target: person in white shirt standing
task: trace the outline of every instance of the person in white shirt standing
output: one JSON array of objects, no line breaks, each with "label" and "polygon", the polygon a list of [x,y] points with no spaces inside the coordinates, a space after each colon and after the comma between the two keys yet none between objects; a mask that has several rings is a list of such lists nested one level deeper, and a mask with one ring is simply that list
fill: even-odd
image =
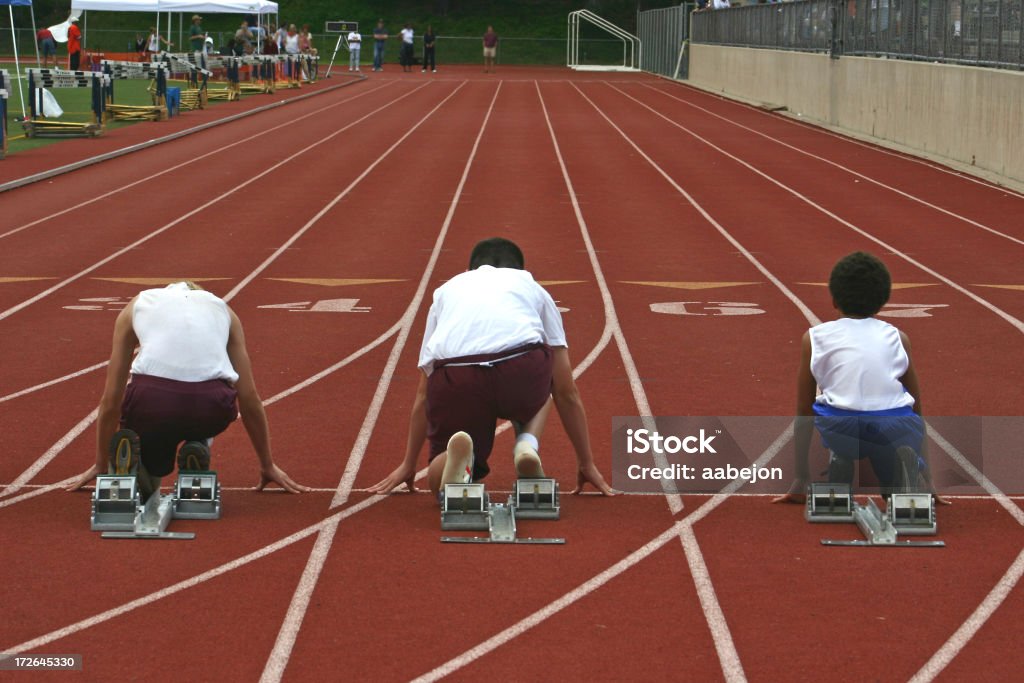
[{"label": "person in white shirt standing", "polygon": [[400,34],[401,43],[400,54],[400,62],[405,72],[411,72],[414,58],[414,31],[410,23],[406,23]]},{"label": "person in white shirt standing", "polygon": [[577,456],[577,494],[588,482],[606,495],[614,494],[594,463],[583,402],[573,378],[561,316],[552,298],[524,268],[523,253],[515,244],[501,237],[480,241],[471,252],[469,270],[451,279],[435,291],[419,356],[420,377],[410,419],[406,453],[400,466],[369,490],[383,495],[403,483],[414,492],[415,462],[425,440],[429,440],[429,488],[435,495],[448,483],[461,483],[486,477],[498,418],[511,420],[517,431],[512,460],[518,477],[533,478],[545,476],[539,456],[539,438],[553,400]]},{"label": "person in white shirt standing", "polygon": [[349,71],[360,71],[361,36],[357,31],[352,31],[347,36],[347,43],[350,54],[350,62]]},{"label": "person in white shirt standing", "polygon": [[[241,324],[235,313],[221,299],[190,282],[178,282],[161,289],[144,290],[121,311],[115,322],[113,347],[104,390],[98,410],[95,463],[66,490],[77,490],[102,473],[137,474],[141,494],[146,497],[159,490],[160,478],[173,472],[176,452],[179,470],[209,470],[211,439],[226,430],[239,414],[260,462],[260,491],[271,481],[292,493],[310,490],[294,482],[273,461],[267,417],[255,384]],[[139,351],[133,360],[133,352],[138,345]]]}]

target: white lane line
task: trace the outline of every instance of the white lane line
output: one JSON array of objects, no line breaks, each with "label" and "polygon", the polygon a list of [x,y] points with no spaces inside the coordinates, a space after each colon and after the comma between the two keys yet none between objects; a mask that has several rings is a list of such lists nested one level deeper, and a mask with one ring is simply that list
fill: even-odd
[{"label": "white lane line", "polygon": [[[539,84],[535,82],[535,88],[541,105],[549,135],[573,209],[577,222],[601,296],[606,323],[610,328],[621,356],[639,416],[643,418],[649,429],[655,429],[651,408],[634,360],[624,337],[611,294],[598,259],[574,186],[568,172]],[[681,495],[666,491],[666,500],[673,515],[678,514],[684,507]]]},{"label": "white lane line", "polygon": [[20,397],[63,382],[68,381],[89,373],[93,371],[107,366],[110,361],[104,361],[40,384],[35,385],[19,391],[0,397],[0,403],[15,399]]},{"label": "white lane line", "polygon": [[820,134],[835,138],[841,141],[879,153],[924,166],[928,168],[984,187],[1017,199],[1024,199],[1024,195],[1018,191],[996,183],[915,155],[910,152],[900,152],[885,147],[878,143],[866,142],[846,134],[842,134],[824,127],[824,124],[815,124],[787,116],[766,111],[759,107],[734,100],[730,98],[676,81],[671,81],[677,85],[682,85],[691,90],[739,107],[752,110],[760,114],[798,127],[810,129]]},{"label": "white lane line", "polygon": [[264,170],[214,198],[193,209],[128,245],[114,252],[90,266],[50,287],[34,296],[0,313],[0,320],[5,319],[81,278],[195,215],[257,181],[312,149],[325,143],[337,136],[423,88],[426,84],[402,95],[331,133],[323,138],[293,153]]},{"label": "white lane line", "polygon": [[[905,198],[930,208],[936,211],[1018,244],[1024,245],[1024,240],[1009,235],[977,221],[932,203],[924,199],[853,170],[839,163],[792,145],[756,129],[749,127],[689,101],[647,84],[643,84],[646,88],[717,118],[731,125],[755,134],[763,138],[801,154],[822,162],[871,184],[891,191]],[[630,96],[615,85],[608,83],[611,88],[624,95]]]},{"label": "white lane line", "polygon": [[[976,628],[957,631],[961,638],[967,637],[961,641],[948,641],[935,656],[950,659],[955,656],[982,624],[999,606],[1007,593],[1001,587],[1005,580],[1015,584],[1019,577],[1016,563],[1011,566],[986,600],[974,611],[980,620]],[[955,447],[932,428],[928,426],[928,433],[941,448],[996,499],[1018,522],[1024,524],[1024,512],[997,488],[960,453]],[[687,197],[691,204],[696,204],[674,181],[588,98],[580,91],[583,96],[620,134],[645,159],[669,182]],[[766,175],[757,171],[761,175],[778,185],[788,190],[785,186]],[[719,150],[724,154],[739,161],[752,170],[757,170],[729,154]],[[808,317],[808,323],[817,324],[817,317]],[[801,310],[810,311],[801,303]],[[865,233],[851,225],[858,232]],[[702,140],[706,144],[718,148]]]},{"label": "white lane line", "polygon": [[268,128],[243,139],[222,146],[208,152],[202,153],[176,165],[168,167],[150,175],[95,196],[64,209],[50,214],[0,234],[0,239],[8,237],[31,227],[78,210],[89,205],[106,199],[114,195],[212,156],[217,155],[236,146],[248,143],[254,139],[284,128],[290,128],[300,121],[366,96],[391,85],[386,84],[381,86],[291,119],[287,122]]},{"label": "white lane line", "polygon": [[1020,332],[1024,334],[1024,322],[1004,311],[987,300],[955,282],[874,235],[846,220],[765,172],[698,135],[688,128],[672,120],[643,102],[626,93],[622,93],[624,97],[632,100],[664,120],[688,134],[698,141],[741,165],[825,215],[882,247],[986,308],[1012,325]]},{"label": "white lane line", "polygon": [[[399,322],[400,331],[378,383],[376,391],[366,414],[330,507],[334,509],[348,501],[358,470],[375,427],[400,356],[431,277],[480,144],[501,89],[499,82],[469,154],[461,176],[415,294]],[[326,534],[322,533],[308,559],[301,579],[291,600],[274,645],[268,656],[260,683],[268,683],[280,680],[288,664],[310,600],[330,551],[337,525]]]},{"label": "white lane line", "polygon": [[[229,301],[260,272],[264,270],[321,217],[342,198],[378,164],[396,148],[398,144],[435,112],[445,102],[463,87],[464,83],[456,88],[418,122],[397,142],[388,149],[355,180],[340,193],[326,208],[322,210],[287,240],[284,245],[255,269],[224,297],[224,301]],[[26,483],[51,461],[69,444],[96,419],[97,411],[95,410],[71,430],[15,480],[13,486],[0,493],[0,499],[17,491],[21,484]],[[349,357],[353,360],[368,351],[384,339],[380,339]],[[380,109],[394,103],[425,86],[420,87],[394,100]],[[362,118],[337,131],[338,133],[362,120]],[[340,367],[351,361],[343,361],[336,367]],[[366,118],[379,110],[369,113]],[[330,136],[320,141],[321,143],[327,140]]]}]

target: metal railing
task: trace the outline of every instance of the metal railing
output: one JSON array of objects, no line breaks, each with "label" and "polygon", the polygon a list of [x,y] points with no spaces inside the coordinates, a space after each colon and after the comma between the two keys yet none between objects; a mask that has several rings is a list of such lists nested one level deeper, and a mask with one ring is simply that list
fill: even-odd
[{"label": "metal railing", "polygon": [[722,10],[703,10],[692,15],[692,41],[702,43],[793,50],[828,52],[834,55],[882,56],[1024,70],[1024,0],[800,0],[792,3],[743,6]]},{"label": "metal railing", "polygon": [[641,11],[637,12],[637,34],[644,46],[640,65],[642,70],[671,78],[686,78],[688,62],[684,47],[689,37],[690,14],[697,5],[691,3],[685,3],[670,7]]}]

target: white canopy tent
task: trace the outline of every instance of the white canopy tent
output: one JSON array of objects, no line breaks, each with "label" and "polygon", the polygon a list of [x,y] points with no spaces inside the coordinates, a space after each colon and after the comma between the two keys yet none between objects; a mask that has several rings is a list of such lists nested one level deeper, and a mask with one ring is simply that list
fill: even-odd
[{"label": "white canopy tent", "polygon": [[32,21],[33,41],[36,47],[36,55],[37,67],[39,64],[38,40],[36,38],[36,28],[32,0],[0,0],[0,6],[6,5],[8,6],[11,29],[11,35],[14,52],[16,79],[18,84],[19,94],[21,105],[22,117],[25,118],[25,102],[21,80],[20,65],[14,21],[13,6],[26,6],[30,7]]},{"label": "white canopy tent", "polygon": [[[169,14],[176,12],[181,14],[212,13],[254,14],[258,17],[278,14],[278,3],[267,0],[72,0],[72,10],[126,11],[149,12],[157,12],[157,29],[158,35],[160,30],[160,13],[165,12]],[[168,33],[170,33],[170,17],[167,21]]]}]

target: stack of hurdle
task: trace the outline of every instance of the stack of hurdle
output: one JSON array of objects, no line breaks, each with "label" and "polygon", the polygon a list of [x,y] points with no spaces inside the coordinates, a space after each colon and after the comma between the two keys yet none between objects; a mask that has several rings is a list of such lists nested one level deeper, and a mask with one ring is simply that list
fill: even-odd
[{"label": "stack of hurdle", "polygon": [[226,56],[206,56],[206,69],[210,69],[208,73],[215,69],[223,69],[227,83],[224,88],[206,88],[206,100],[223,101],[233,101],[239,99],[240,94],[239,81],[239,64],[237,58]]},{"label": "stack of hurdle", "polygon": [[248,65],[250,80],[244,83],[239,82],[239,94],[252,94],[273,93],[275,90],[277,55],[246,55],[235,59],[242,65]]},{"label": "stack of hurdle", "polygon": [[319,59],[318,55],[308,54],[304,54],[299,56],[304,68],[303,81],[307,83],[313,83],[318,80]]},{"label": "stack of hurdle", "polygon": [[[98,72],[31,68],[26,70],[31,111],[30,119],[22,122],[27,137],[95,137],[102,133],[105,107],[105,92],[110,80],[108,75]],[[92,88],[91,106],[93,119],[90,123],[79,123],[52,121],[42,116],[42,90],[53,88]]]},{"label": "stack of hurdle", "polygon": [[8,89],[10,82],[10,78],[7,70],[0,70],[0,160],[6,156],[7,148],[7,109]]},{"label": "stack of hurdle", "polygon": [[275,70],[277,77],[275,88],[296,88],[301,87],[302,77],[302,72],[301,55],[284,54],[276,56]]},{"label": "stack of hurdle", "polygon": [[178,55],[171,53],[161,53],[158,57],[168,68],[172,74],[184,74],[188,87],[182,90],[180,104],[181,109],[190,111],[205,108],[207,101],[208,85],[212,72],[190,60],[188,55]]},{"label": "stack of hurdle", "polygon": [[[162,121],[168,118],[166,95],[167,69],[163,64],[102,60],[103,72],[109,76],[110,81],[107,87],[106,114],[108,120],[141,120]],[[153,105],[126,105],[114,103],[114,80],[143,79],[151,80],[150,90],[153,100]]]}]

